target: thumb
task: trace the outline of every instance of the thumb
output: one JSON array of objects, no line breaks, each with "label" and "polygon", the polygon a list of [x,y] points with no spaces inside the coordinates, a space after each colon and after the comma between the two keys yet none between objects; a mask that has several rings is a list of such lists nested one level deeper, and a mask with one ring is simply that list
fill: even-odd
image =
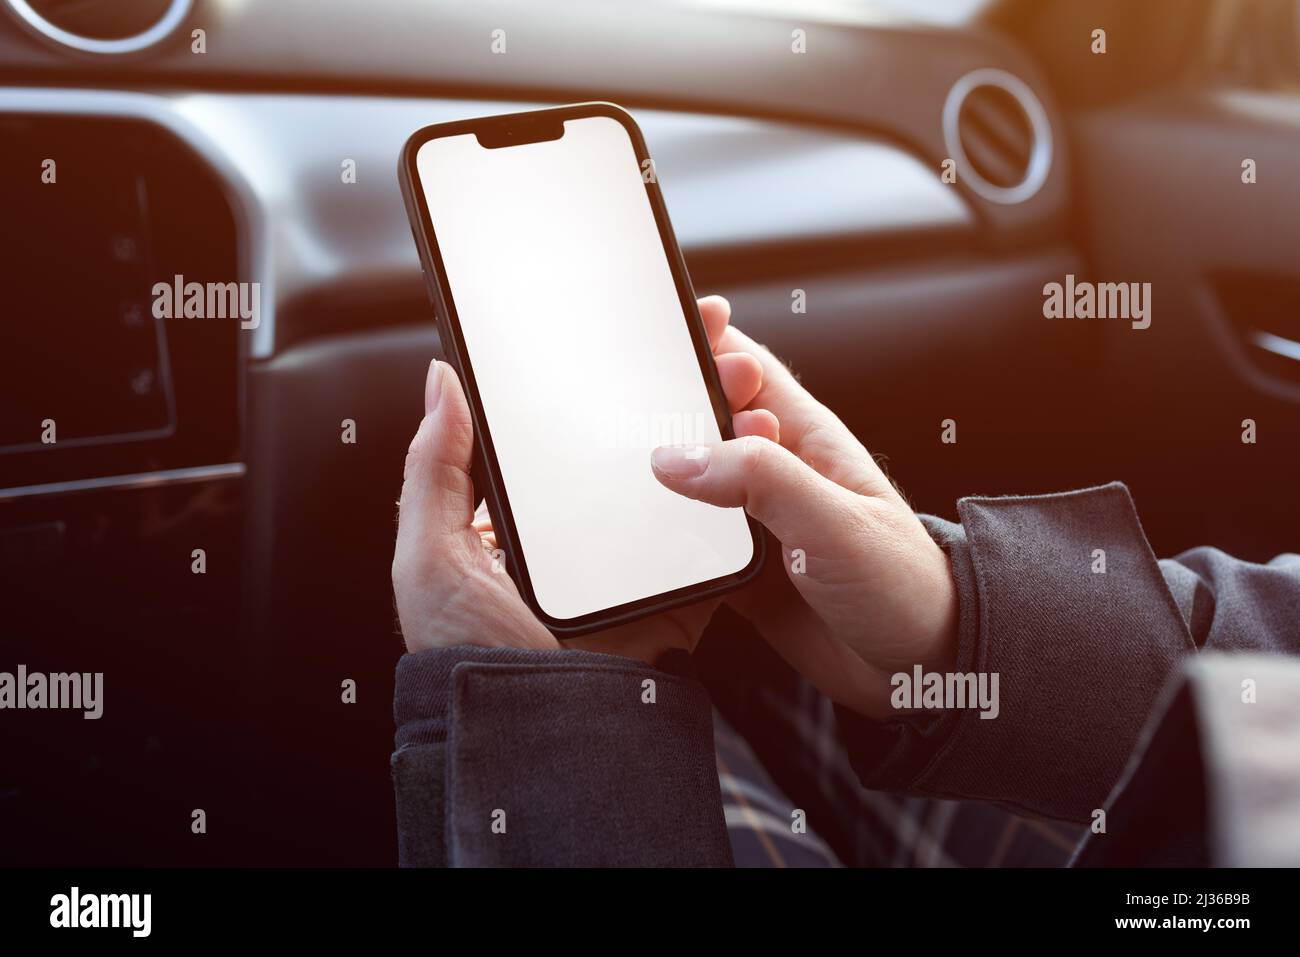
[{"label": "thumb", "polygon": [[473,425],[466,399],[454,370],[445,362],[434,360],[428,370],[424,394],[425,415],[409,448],[406,460],[400,506],[401,524],[412,522],[424,532],[435,534],[459,531],[471,526],[474,508],[470,471],[473,449]]},{"label": "thumb", "polygon": [[779,444],[758,436],[747,436],[708,446],[663,446],[652,452],[652,469],[660,483],[683,496],[723,507],[744,507],[751,516],[772,531],[782,543],[807,540],[810,530],[843,520],[845,505],[844,496],[851,494],[823,476]]}]

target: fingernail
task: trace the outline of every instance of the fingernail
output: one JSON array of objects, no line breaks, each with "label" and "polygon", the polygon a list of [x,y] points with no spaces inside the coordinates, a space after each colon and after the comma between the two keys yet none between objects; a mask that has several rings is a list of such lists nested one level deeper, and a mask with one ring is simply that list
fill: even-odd
[{"label": "fingernail", "polygon": [[424,395],[424,401],[426,415],[433,413],[437,406],[441,396],[441,384],[443,372],[443,364],[436,359],[431,362],[428,370]]},{"label": "fingernail", "polygon": [[654,449],[652,453],[652,468],[669,479],[686,479],[698,477],[706,471],[710,458],[710,449],[706,446],[665,446]]}]

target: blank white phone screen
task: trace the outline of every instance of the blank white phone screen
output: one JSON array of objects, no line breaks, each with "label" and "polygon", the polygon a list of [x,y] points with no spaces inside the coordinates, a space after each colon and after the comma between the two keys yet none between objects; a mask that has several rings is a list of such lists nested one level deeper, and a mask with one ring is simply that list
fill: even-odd
[{"label": "blank white phone screen", "polygon": [[606,117],[570,119],[557,140],[488,149],[472,134],[434,139],[419,147],[416,165],[533,589],[540,608],[554,619],[567,620],[736,573],[753,557],[753,540],[742,509],[722,509],[682,497],[661,486],[651,472],[650,454],[655,445],[716,443],[721,438],[629,134],[617,120]]}]

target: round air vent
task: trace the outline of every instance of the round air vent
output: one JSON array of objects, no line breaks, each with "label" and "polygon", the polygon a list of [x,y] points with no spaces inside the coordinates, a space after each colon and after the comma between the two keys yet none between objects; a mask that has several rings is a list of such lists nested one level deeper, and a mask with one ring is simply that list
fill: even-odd
[{"label": "round air vent", "polygon": [[3,0],[13,13],[29,28],[41,36],[64,47],[86,53],[111,55],[133,53],[155,45],[173,32],[187,18],[194,0]]},{"label": "round air vent", "polygon": [[961,78],[950,91],[944,108],[943,131],[949,155],[956,161],[959,176],[978,195],[992,202],[1008,205],[1023,202],[1036,194],[1046,180],[1052,160],[1052,133],[1046,111],[1029,86],[1017,77],[1004,71],[990,68],[975,71]]}]

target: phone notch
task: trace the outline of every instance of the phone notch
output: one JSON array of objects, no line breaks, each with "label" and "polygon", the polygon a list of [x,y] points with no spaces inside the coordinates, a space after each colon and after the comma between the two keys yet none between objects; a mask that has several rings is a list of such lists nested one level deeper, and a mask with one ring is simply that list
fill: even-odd
[{"label": "phone notch", "polygon": [[476,137],[480,145],[487,149],[493,149],[552,141],[562,138],[565,133],[565,121],[561,118],[540,116],[515,120],[511,122],[490,124],[476,130]]}]

